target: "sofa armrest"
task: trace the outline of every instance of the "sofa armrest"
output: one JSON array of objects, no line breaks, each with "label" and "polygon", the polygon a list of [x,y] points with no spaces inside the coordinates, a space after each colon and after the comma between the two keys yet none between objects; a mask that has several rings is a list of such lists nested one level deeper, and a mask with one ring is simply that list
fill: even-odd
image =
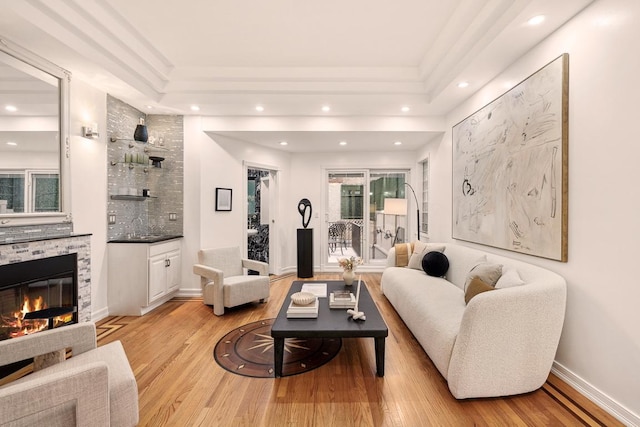
[{"label": "sofa armrest", "polygon": [[386,261],[385,268],[392,267],[396,266],[396,260],[395,247],[393,247],[388,251]]},{"label": "sofa armrest", "polygon": [[96,348],[96,331],[94,323],[90,322],[84,322],[75,324],[20,337],[19,339],[12,339],[0,341],[0,366],[24,360],[45,354],[68,348],[72,348],[72,354],[77,355]]},{"label": "sofa armrest", "polygon": [[108,384],[108,369],[105,362],[95,362],[81,367],[77,367],[30,380],[20,382],[14,385],[10,383],[0,389],[0,425],[11,425],[20,426],[43,425],[53,426],[74,425],[109,426],[110,422],[110,410]]},{"label": "sofa armrest", "polygon": [[263,262],[255,260],[242,259],[242,263],[243,267],[251,270],[258,271],[259,275],[266,276],[269,274],[268,271],[269,266],[268,263]]},{"label": "sofa armrest", "polygon": [[564,320],[566,300],[566,282],[558,276],[557,280],[538,282],[479,294],[470,301],[465,310],[458,335],[452,351],[447,378],[450,390],[456,398],[504,396],[532,391],[542,386],[550,372],[559,341]]}]

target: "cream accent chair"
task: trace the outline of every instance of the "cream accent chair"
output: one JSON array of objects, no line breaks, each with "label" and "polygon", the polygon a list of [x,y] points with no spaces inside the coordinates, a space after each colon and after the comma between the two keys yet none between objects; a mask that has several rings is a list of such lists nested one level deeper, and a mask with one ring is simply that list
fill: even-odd
[{"label": "cream accent chair", "polygon": [[[224,307],[233,307],[255,301],[265,302],[269,296],[269,289],[268,264],[263,262],[241,258],[240,247],[229,247],[216,249],[203,249],[198,252],[198,258],[199,264],[195,264],[193,268],[194,273],[201,276],[201,282],[204,304],[213,305],[214,314],[219,316],[224,314]],[[259,272],[259,275],[244,275],[244,268]]]},{"label": "cream accent chair", "polygon": [[97,348],[95,324],[84,322],[41,332],[17,338],[0,341],[0,366],[72,348],[72,358],[39,368],[38,363],[34,363],[34,372],[0,387],[0,425],[23,426],[43,425],[50,426],[136,426],[139,420],[138,405],[138,391],[136,381],[121,343],[116,341]]}]

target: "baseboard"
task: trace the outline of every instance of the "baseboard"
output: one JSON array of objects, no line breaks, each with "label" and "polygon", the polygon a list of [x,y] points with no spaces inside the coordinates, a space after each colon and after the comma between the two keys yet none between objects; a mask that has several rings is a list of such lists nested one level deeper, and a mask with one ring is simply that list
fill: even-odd
[{"label": "baseboard", "polygon": [[202,298],[202,289],[200,288],[180,288],[176,294],[174,295],[175,297],[186,298]]},{"label": "baseboard", "polygon": [[104,308],[99,310],[95,312],[92,312],[91,317],[92,322],[97,322],[109,316],[108,306]]},{"label": "baseboard", "polygon": [[555,361],[552,368],[552,373],[574,389],[627,426],[631,427],[636,426],[640,426],[640,416],[632,412],[610,397],[562,365]]}]

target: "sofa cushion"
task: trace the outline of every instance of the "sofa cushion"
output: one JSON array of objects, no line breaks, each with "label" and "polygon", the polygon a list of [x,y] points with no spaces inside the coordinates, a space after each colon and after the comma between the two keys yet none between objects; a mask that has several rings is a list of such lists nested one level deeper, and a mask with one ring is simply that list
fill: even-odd
[{"label": "sofa cushion", "polygon": [[412,333],[427,353],[441,374],[446,378],[452,351],[466,307],[464,303],[462,289],[452,285],[442,278],[431,277],[421,271],[405,268],[390,267],[382,274],[381,285],[384,294],[394,307]]},{"label": "sofa cushion", "polygon": [[465,303],[468,304],[471,299],[480,293],[488,291],[495,290],[495,288],[483,281],[478,277],[474,277],[470,282],[465,292]]},{"label": "sofa cushion", "polygon": [[424,256],[428,253],[433,251],[442,252],[444,251],[445,247],[444,245],[439,245],[431,244],[420,242],[416,242],[414,246],[413,252],[409,260],[408,267],[418,270],[424,270],[422,264]]},{"label": "sofa cushion", "polygon": [[469,272],[475,265],[486,261],[486,255],[462,246],[454,245],[448,245],[444,252],[448,259],[450,264],[449,269],[447,272],[446,279],[464,291],[464,285]]},{"label": "sofa cushion", "polygon": [[497,282],[502,274],[502,270],[503,266],[501,264],[497,264],[486,262],[482,262],[473,267],[469,272],[467,276],[464,289],[466,290],[468,286],[472,279],[478,277],[484,282],[493,287],[494,287]]},{"label": "sofa cushion", "polygon": [[503,268],[503,272],[501,277],[498,280],[495,286],[496,289],[506,288],[516,286],[523,285],[524,283],[520,276],[518,272],[515,268],[506,268],[508,269]]},{"label": "sofa cushion", "polygon": [[422,268],[427,275],[435,277],[443,277],[446,273],[449,267],[449,261],[444,253],[437,251],[430,251],[425,254],[422,260],[421,264]]}]

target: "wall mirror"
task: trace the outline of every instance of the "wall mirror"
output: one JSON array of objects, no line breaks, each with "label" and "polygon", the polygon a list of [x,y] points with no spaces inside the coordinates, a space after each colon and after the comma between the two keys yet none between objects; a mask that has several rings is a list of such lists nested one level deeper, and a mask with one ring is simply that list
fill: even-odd
[{"label": "wall mirror", "polygon": [[0,226],[7,226],[65,221],[70,221],[69,184],[69,142],[68,133],[69,111],[69,73],[64,70],[4,39],[0,39]]}]

